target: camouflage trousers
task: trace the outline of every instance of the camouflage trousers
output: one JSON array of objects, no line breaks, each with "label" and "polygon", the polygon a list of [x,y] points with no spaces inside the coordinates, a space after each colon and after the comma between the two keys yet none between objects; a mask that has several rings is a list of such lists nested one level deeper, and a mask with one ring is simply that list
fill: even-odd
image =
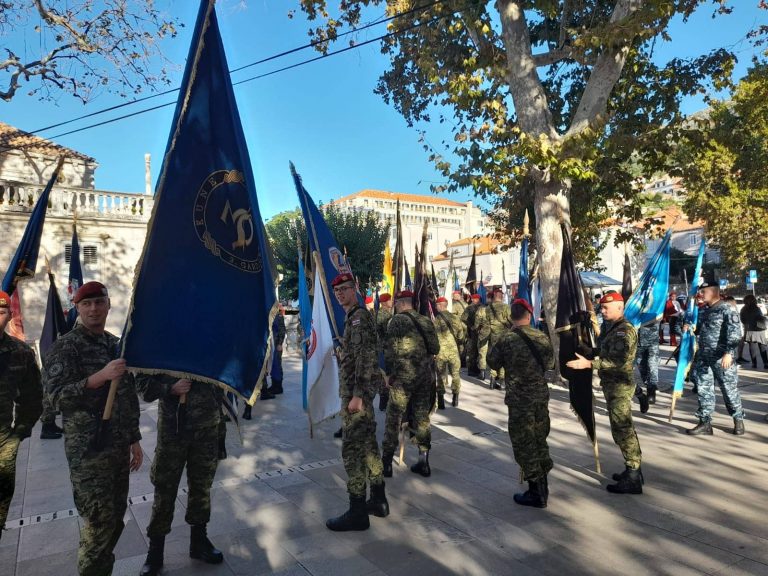
[{"label": "camouflage trousers", "polygon": [[219,426],[209,426],[204,428],[188,429],[180,434],[161,428],[151,470],[151,480],[154,486],[154,500],[151,519],[147,528],[147,536],[151,538],[168,535],[171,529],[180,479],[186,464],[187,476],[187,506],[185,520],[190,525],[206,525],[210,519],[211,507],[210,489],[217,469],[219,452]]},{"label": "camouflage trousers", "polygon": [[477,361],[476,363],[477,367],[480,371],[484,371],[487,367],[486,358],[489,348],[489,343],[487,339],[482,344],[478,341],[477,356]]},{"label": "camouflage trousers", "polygon": [[737,420],[744,420],[744,414],[738,386],[738,379],[737,366],[734,361],[731,367],[726,370],[720,364],[720,359],[712,359],[697,357],[692,372],[695,378],[694,382],[698,385],[698,396],[699,408],[695,415],[703,422],[710,422],[715,408],[716,401],[715,392],[715,382],[717,382],[723,396],[727,410],[730,416]]},{"label": "camouflage trousers", "polygon": [[[491,381],[498,380],[501,382],[505,382],[505,370],[503,366],[497,370],[491,369],[490,371]],[[490,349],[492,349],[498,340],[498,337],[492,336],[489,340],[488,344],[486,347],[486,356]]]},{"label": "camouflage trousers", "polygon": [[438,394],[445,394],[448,375],[451,377],[451,391],[454,393],[460,393],[461,383],[460,371],[461,367],[460,358],[456,346],[441,346],[440,352],[437,357],[436,362],[436,368],[438,376]]},{"label": "camouflage trousers", "polygon": [[658,388],[659,354],[659,349],[658,344],[645,346],[638,344],[636,355],[636,362],[638,366],[642,383],[649,388]]},{"label": "camouflage trousers", "polygon": [[389,402],[387,406],[384,436],[382,446],[382,450],[385,457],[393,456],[399,444],[399,433],[401,421],[410,403],[413,415],[412,426],[415,433],[415,440],[420,450],[430,450],[431,444],[430,413],[432,409],[432,392],[429,387],[431,383],[426,379],[411,383],[404,383],[397,382],[390,387]]},{"label": "camouflage trousers", "polygon": [[470,371],[476,370],[478,369],[477,362],[477,336],[474,334],[470,334],[466,342],[465,349],[465,356],[467,369]]},{"label": "camouflage trousers", "polygon": [[515,459],[523,473],[525,480],[530,481],[539,479],[547,475],[553,466],[548,447],[547,438],[550,431],[550,421],[548,409],[548,400],[530,400],[516,397],[512,403],[508,405],[508,430],[514,453]]},{"label": "camouflage trousers", "polygon": [[356,497],[365,497],[368,480],[373,486],[383,483],[383,468],[376,436],[376,422],[372,402],[365,400],[363,410],[354,414],[347,412],[346,408],[350,399],[346,398],[342,400],[343,427],[342,457],[347,475],[347,490],[350,495]]},{"label": "camouflage trousers", "polygon": [[641,452],[639,441],[634,428],[631,411],[631,400],[635,392],[635,385],[629,382],[616,382],[608,380],[603,380],[602,385],[607,407],[613,440],[621,450],[627,468],[638,469],[641,464]]},{"label": "camouflage trousers", "polygon": [[50,424],[55,423],[55,419],[58,412],[53,405],[48,394],[45,391],[43,394],[43,402],[42,400],[43,411],[41,416],[40,421],[45,424]]},{"label": "camouflage trousers", "polygon": [[6,522],[10,504],[12,500],[15,488],[16,476],[16,462],[18,450],[21,442],[20,438],[14,434],[9,430],[0,431],[0,534]]},{"label": "camouflage trousers", "polygon": [[92,434],[70,434],[70,427],[65,436],[65,451],[69,465],[75,505],[83,521],[78,552],[78,573],[82,576],[106,576],[111,574],[115,559],[113,552],[124,528],[123,518],[126,512],[129,483],[129,472],[130,452],[128,444],[117,443],[96,453],[88,448]]}]

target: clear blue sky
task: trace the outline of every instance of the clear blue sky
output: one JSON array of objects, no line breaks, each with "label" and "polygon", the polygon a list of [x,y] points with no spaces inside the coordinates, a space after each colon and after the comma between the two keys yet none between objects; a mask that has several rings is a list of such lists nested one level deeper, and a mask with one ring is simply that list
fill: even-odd
[{"label": "clear blue sky", "polygon": [[[372,91],[387,62],[375,44],[234,88],[253,164],[262,215],[266,218],[298,204],[287,164],[292,159],[304,178],[305,184],[317,201],[325,201],[366,188],[429,194],[429,182],[441,180],[419,143],[416,129],[409,129],[397,112]],[[144,190],[144,153],[153,154],[153,179],[157,178],[173,112],[172,106],[150,113],[58,139],[57,142],[97,158],[100,166],[96,174],[96,187],[109,190],[139,192]],[[231,69],[307,42],[307,24],[299,10],[292,21],[286,14],[298,5],[297,0],[219,0],[217,11]],[[672,43],[658,41],[656,54],[659,60],[697,55],[715,47],[734,45],[740,60],[735,75],[744,76],[754,50],[744,36],[756,23],[768,21],[768,12],[757,8],[758,0],[734,0],[735,14],[712,20],[712,6],[708,4],[686,25],[678,22],[671,28]],[[0,103],[0,119],[24,130],[32,130],[121,102],[117,97],[103,95],[85,106],[71,98],[62,97],[57,104],[40,102],[21,93],[10,103]],[[196,0],[162,0],[158,3],[187,24],[176,39],[165,43],[165,55],[177,65],[174,86],[179,84],[198,5]],[[313,50],[306,51],[234,74],[235,81],[317,55]],[[434,123],[427,134],[435,145],[446,135],[444,127]],[[113,115],[176,99],[171,95],[127,108]],[[362,32],[359,41],[385,33],[383,26]],[[700,109],[703,102],[691,99],[684,106],[688,113]],[[48,136],[95,121],[89,120],[42,134]],[[460,201],[471,199],[470,192],[453,196]],[[368,12],[370,18],[382,15],[382,7]]]}]

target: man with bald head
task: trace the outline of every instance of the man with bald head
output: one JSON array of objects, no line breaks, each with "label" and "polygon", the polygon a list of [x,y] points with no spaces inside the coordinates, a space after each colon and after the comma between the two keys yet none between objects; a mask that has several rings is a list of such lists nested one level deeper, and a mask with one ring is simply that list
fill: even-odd
[{"label": "man with bald head", "polygon": [[618,292],[608,292],[600,299],[600,306],[603,317],[610,325],[601,342],[597,358],[591,361],[576,353],[577,359],[568,362],[567,366],[573,369],[586,369],[597,368],[606,401],[613,439],[620,449],[625,461],[625,470],[621,473],[614,474],[612,478],[618,482],[607,486],[608,492],[623,494],[642,494],[641,450],[632,420],[631,409],[631,400],[635,390],[633,379],[633,368],[637,345],[637,331],[624,317],[624,299]]}]

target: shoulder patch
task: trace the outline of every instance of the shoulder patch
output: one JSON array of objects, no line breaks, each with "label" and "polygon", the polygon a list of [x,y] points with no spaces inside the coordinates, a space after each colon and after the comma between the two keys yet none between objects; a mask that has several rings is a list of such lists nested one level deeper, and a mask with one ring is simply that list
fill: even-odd
[{"label": "shoulder patch", "polygon": [[361,321],[358,317],[357,319],[353,319],[351,323],[354,326],[356,326],[360,324]]}]

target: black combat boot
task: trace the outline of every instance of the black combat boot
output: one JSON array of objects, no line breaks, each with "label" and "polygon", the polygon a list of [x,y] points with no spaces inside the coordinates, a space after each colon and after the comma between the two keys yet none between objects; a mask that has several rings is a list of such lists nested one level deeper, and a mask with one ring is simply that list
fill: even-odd
[{"label": "black combat boot", "polygon": [[55,422],[49,423],[43,423],[41,428],[40,439],[60,439],[63,434],[63,430],[57,426]]},{"label": "black combat boot", "polygon": [[419,450],[419,461],[410,468],[412,472],[420,474],[425,477],[429,477],[431,474],[431,469],[429,463],[429,450],[423,451]]},{"label": "black combat boot", "polygon": [[486,368],[482,370],[480,374],[480,378],[484,381],[488,381],[491,388],[493,388],[493,382],[491,377],[490,370]]},{"label": "black combat boot", "polygon": [[648,397],[642,390],[639,386],[636,389],[636,393],[635,395],[638,400],[640,405],[640,409],[643,414],[647,413],[649,409],[649,401]]},{"label": "black combat boot", "polygon": [[247,420],[251,420],[252,418],[252,407],[246,403],[243,414],[243,419]]},{"label": "black combat boot", "polygon": [[267,386],[263,386],[262,387],[259,397],[262,400],[266,400],[275,399],[276,397],[270,390]]},{"label": "black combat boot", "polygon": [[768,350],[764,349],[760,350],[760,352],[763,363],[763,369],[768,369]]},{"label": "black combat boot", "polygon": [[140,572],[140,576],[158,576],[163,565],[164,555],[164,548],[165,536],[160,537],[151,537],[150,540],[147,556],[144,564]]},{"label": "black combat boot", "polygon": [[546,508],[547,504],[546,500],[542,496],[541,492],[543,488],[543,481],[539,479],[540,480],[529,481],[528,483],[529,489],[523,493],[514,494],[513,498],[516,503],[523,506],[528,506],[538,508]]},{"label": "black combat boot", "polygon": [[390,512],[388,502],[385,493],[385,484],[383,481],[379,484],[370,484],[370,498],[366,503],[366,508],[368,513],[381,518],[388,516]]},{"label": "black combat boot", "polygon": [[389,398],[389,394],[386,392],[380,392],[379,397],[379,410],[382,412],[386,411],[387,406]]},{"label": "black combat boot", "polygon": [[437,408],[440,410],[445,410],[446,408],[445,402],[444,395],[443,393],[439,393],[437,399]]},{"label": "black combat boot", "polygon": [[498,379],[493,382],[492,388],[496,390],[501,390],[502,388],[502,384],[501,384],[498,380]]},{"label": "black combat boot", "polygon": [[738,436],[743,435],[745,434],[745,430],[744,423],[743,419],[734,419],[734,423],[733,434]]},{"label": "black combat boot", "polygon": [[339,516],[326,521],[327,528],[334,531],[360,531],[368,529],[370,525],[366,504],[365,496],[359,497],[349,496],[350,505],[349,510]]},{"label": "black combat boot", "polygon": [[[624,471],[620,473],[615,473],[611,476],[614,481],[618,481],[627,476],[632,469],[626,467]],[[638,469],[640,474],[640,480],[643,485],[644,483],[644,477],[641,469]]]},{"label": "black combat boot", "polygon": [[546,506],[549,494],[548,483],[548,476],[545,474],[541,480],[540,489],[542,500]]},{"label": "black combat boot", "polygon": [[195,525],[191,526],[191,536],[189,554],[191,558],[200,560],[209,564],[218,564],[223,562],[223,553],[214,547],[207,536],[207,529],[205,524],[201,525]]},{"label": "black combat boot", "polygon": [[657,387],[652,385],[648,385],[647,389],[647,393],[648,403],[651,404],[655,404],[656,402],[656,397]]},{"label": "black combat boot", "polygon": [[283,394],[282,380],[277,380],[273,379],[271,385],[268,389],[270,393],[274,395]]},{"label": "black combat boot", "polygon": [[458,392],[454,392],[452,395],[452,406],[454,407],[458,407],[459,403],[459,394]]},{"label": "black combat boot", "polygon": [[710,421],[700,421],[694,428],[686,430],[687,435],[713,435],[713,431],[712,426]]},{"label": "black combat boot", "polygon": [[393,477],[393,470],[392,465],[393,459],[393,455],[382,455],[383,472],[383,476],[389,478]]},{"label": "black combat boot", "polygon": [[343,427],[340,427],[333,435],[334,438],[342,438],[343,436]]},{"label": "black combat boot", "polygon": [[640,469],[627,469],[622,477],[618,480],[616,484],[610,484],[606,486],[608,492],[616,494],[642,494],[642,475]]}]

